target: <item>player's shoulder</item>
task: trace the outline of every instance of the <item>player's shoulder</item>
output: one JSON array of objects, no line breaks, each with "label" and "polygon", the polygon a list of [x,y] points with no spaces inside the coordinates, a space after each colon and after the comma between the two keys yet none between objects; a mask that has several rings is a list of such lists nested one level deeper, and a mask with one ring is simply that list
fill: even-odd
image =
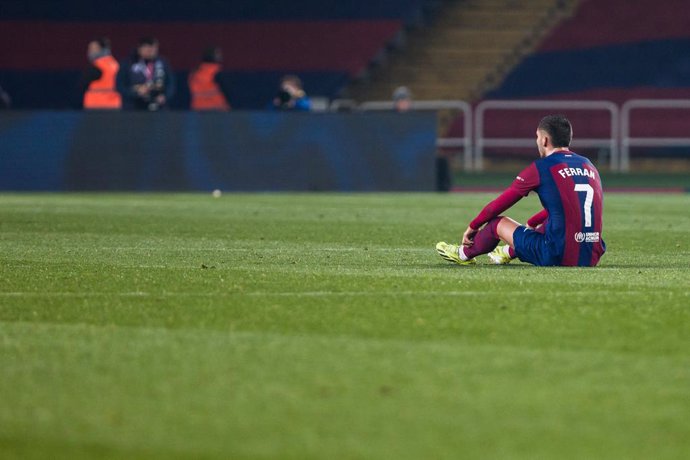
[{"label": "player's shoulder", "polygon": [[588,162],[590,162],[589,158],[583,155],[573,151],[569,151],[565,153],[566,157],[569,157],[579,161]]},{"label": "player's shoulder", "polygon": [[591,171],[595,171],[598,175],[598,170],[589,158],[583,155],[578,154],[574,152],[573,151],[573,156],[576,161],[582,164],[582,166],[587,168]]}]

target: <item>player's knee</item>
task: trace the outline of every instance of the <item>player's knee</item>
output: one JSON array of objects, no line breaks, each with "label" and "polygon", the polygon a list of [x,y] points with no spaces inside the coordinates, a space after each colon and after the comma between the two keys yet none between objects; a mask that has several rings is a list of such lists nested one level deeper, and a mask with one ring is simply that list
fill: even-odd
[{"label": "player's knee", "polygon": [[516,228],[520,226],[520,224],[514,220],[508,217],[502,216],[496,217],[496,223],[495,232],[498,238],[512,245],[512,235]]}]

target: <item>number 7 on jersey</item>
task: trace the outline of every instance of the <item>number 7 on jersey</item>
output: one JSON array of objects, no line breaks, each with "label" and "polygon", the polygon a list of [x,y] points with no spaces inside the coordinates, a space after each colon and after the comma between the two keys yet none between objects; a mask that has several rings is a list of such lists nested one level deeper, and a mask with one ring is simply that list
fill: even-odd
[{"label": "number 7 on jersey", "polygon": [[585,227],[592,227],[592,206],[593,200],[594,190],[591,185],[587,184],[575,184],[574,190],[577,192],[586,192],[586,195],[584,203]]}]

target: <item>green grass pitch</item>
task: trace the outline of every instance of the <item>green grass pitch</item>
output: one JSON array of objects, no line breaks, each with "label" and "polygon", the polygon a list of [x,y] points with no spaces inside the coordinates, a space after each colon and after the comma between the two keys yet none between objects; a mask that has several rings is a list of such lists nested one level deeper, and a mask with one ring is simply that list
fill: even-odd
[{"label": "green grass pitch", "polygon": [[[3,194],[0,205],[0,458],[437,459],[478,458],[690,459],[690,195],[606,195],[604,236],[610,249],[597,269],[537,268],[521,263],[503,267],[489,265],[486,258],[476,267],[456,267],[440,259],[433,248],[438,240],[457,240],[468,222],[493,195],[481,194],[227,194],[216,200],[208,194],[112,195]],[[539,205],[531,196],[506,214],[523,222]]]}]

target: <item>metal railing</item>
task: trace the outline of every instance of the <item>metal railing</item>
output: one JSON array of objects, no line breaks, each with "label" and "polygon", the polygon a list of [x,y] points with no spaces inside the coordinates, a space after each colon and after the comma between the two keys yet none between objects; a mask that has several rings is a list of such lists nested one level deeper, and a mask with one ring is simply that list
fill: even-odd
[{"label": "metal railing", "polygon": [[[669,147],[690,146],[690,137],[632,137],[631,132],[632,111],[648,109],[683,109],[690,110],[690,99],[678,100],[633,99],[626,102],[620,107],[611,101],[523,100],[487,100],[480,103],[473,110],[470,104],[461,100],[444,100],[412,101],[410,110],[456,110],[463,113],[464,137],[438,137],[436,144],[437,148],[458,148],[463,150],[463,166],[466,171],[482,171],[485,148],[534,147],[534,137],[509,138],[485,137],[484,132],[486,112],[496,110],[549,110],[606,111],[609,115],[609,137],[591,138],[574,137],[573,146],[585,148],[598,147],[608,148],[610,152],[609,166],[612,171],[621,172],[628,172],[630,168],[630,149],[634,147]],[[370,101],[358,104],[350,99],[336,100],[331,103],[330,110],[335,111],[344,109],[358,111],[395,110],[395,104],[391,101]]]},{"label": "metal railing", "polygon": [[631,112],[636,109],[690,109],[690,100],[662,100],[634,99],[626,102],[622,105],[621,112],[621,162],[620,167],[621,171],[628,172],[630,167],[630,147],[649,147],[653,146],[662,147],[675,147],[690,146],[690,137],[632,137],[630,121],[631,117]]},{"label": "metal railing", "polygon": [[610,138],[574,138],[573,147],[608,147],[610,151],[610,166],[613,171],[618,171],[620,166],[618,145],[619,121],[620,116],[618,106],[611,101],[568,101],[558,100],[552,101],[544,100],[540,101],[516,100],[486,100],[476,106],[474,116],[474,169],[479,171],[483,170],[484,149],[488,147],[531,147],[535,145],[534,136],[522,138],[489,138],[484,136],[484,121],[485,113],[489,110],[508,110],[563,109],[570,110],[607,111],[610,115]]},{"label": "metal railing", "polygon": [[[464,135],[461,137],[438,137],[436,143],[437,148],[462,148],[463,152],[463,169],[468,170],[473,170],[473,161],[472,156],[473,154],[471,132],[472,134],[472,109],[469,103],[461,100],[429,100],[425,101],[411,101],[410,110],[421,111],[456,110],[463,113],[463,127]],[[395,103],[391,101],[371,101],[362,103],[358,106],[358,110],[367,111],[386,111],[395,110]]]}]

